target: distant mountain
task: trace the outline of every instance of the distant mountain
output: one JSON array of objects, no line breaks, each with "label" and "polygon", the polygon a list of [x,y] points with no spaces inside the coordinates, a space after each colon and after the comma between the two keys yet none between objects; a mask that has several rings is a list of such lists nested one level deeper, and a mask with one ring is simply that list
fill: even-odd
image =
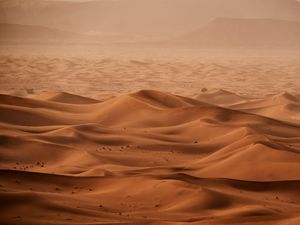
[{"label": "distant mountain", "polygon": [[56,29],[48,28],[40,26],[35,26],[15,24],[0,23],[0,34],[1,32],[0,39],[1,41],[5,41],[32,42],[30,41],[36,42],[63,41],[81,41],[86,40],[89,38],[87,36],[71,32],[63,31]]},{"label": "distant mountain", "polygon": [[42,0],[0,0],[0,6],[3,8],[11,8],[13,7],[25,9],[40,8],[62,4],[61,3],[60,1]]},{"label": "distant mountain", "polygon": [[202,28],[182,36],[177,41],[185,45],[194,45],[206,47],[259,47],[273,48],[288,47],[293,48],[295,47],[300,48],[300,22],[295,22],[270,19],[247,19],[225,18],[220,18],[214,20]]},{"label": "distant mountain", "polygon": [[14,42],[20,43],[24,42],[29,43],[66,43],[89,44],[110,44],[127,43],[127,44],[144,41],[138,36],[121,34],[117,33],[101,32],[92,32],[88,34],[82,34],[70,31],[64,31],[59,29],[33,25],[12,24],[10,23],[0,23],[0,41],[7,43],[10,42]]},{"label": "distant mountain", "polygon": [[148,35],[160,35],[165,36],[188,32],[206,24],[210,21],[218,17],[253,18],[270,18],[284,20],[300,21],[300,3],[295,0],[192,0],[103,0],[83,2],[59,1],[31,0],[0,0],[0,22],[44,26],[64,30],[81,33],[99,32],[121,34]]}]

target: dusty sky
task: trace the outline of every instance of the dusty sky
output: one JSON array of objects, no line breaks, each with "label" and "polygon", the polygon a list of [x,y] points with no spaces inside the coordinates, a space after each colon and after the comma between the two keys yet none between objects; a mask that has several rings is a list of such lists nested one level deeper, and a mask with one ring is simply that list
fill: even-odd
[{"label": "dusty sky", "polygon": [[[297,4],[296,0],[192,0],[98,0],[98,3],[92,2],[96,0],[47,0],[45,4],[58,1],[58,3],[51,5],[51,10],[44,10],[43,0],[0,0],[4,4],[2,10],[6,13],[0,13],[0,23],[7,23],[29,25],[34,25],[85,34],[92,34],[122,36],[138,38],[150,37],[161,38],[172,38],[176,36],[196,31],[218,18],[255,18],[272,19],[294,21],[300,21],[300,4]],[[91,4],[77,5],[64,4],[68,2],[91,2]]]}]

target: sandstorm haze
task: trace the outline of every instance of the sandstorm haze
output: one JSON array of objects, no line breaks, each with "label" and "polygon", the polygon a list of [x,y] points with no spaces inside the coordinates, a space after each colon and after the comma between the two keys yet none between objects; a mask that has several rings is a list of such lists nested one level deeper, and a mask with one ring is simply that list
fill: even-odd
[{"label": "sandstorm haze", "polygon": [[[291,26],[291,29],[295,32],[294,36],[299,37],[299,24],[294,23],[300,21],[300,3],[294,0],[230,0],[226,1],[218,0],[155,0],[151,1],[143,0],[109,0],[87,1],[55,1],[33,0],[1,0],[1,7],[0,22],[3,23],[39,26],[46,28],[57,29],[68,32],[74,32],[81,35],[88,35],[88,42],[100,42],[109,39],[113,42],[141,42],[145,41],[150,42],[162,41],[166,44],[178,39],[185,35],[209,26],[216,19],[222,23],[222,19],[230,18],[241,19],[271,19],[263,26],[272,28],[274,35],[283,33],[286,26]],[[259,26],[259,21],[255,21],[257,22],[249,28],[254,35],[260,35],[260,29],[255,30],[255,25]],[[238,26],[247,28],[247,22],[241,20],[233,26]],[[291,21],[293,23],[282,26],[280,22],[276,28],[277,20]],[[34,31],[39,29],[39,27],[28,27],[23,30],[32,29],[32,34],[34,39]],[[222,39],[219,33],[212,32],[208,34],[211,37],[217,36]],[[286,43],[291,41],[288,33]],[[295,43],[287,43],[287,45],[291,45]],[[18,34],[20,40],[22,35]],[[239,33],[234,34],[239,37]],[[228,35],[224,32],[224,36]],[[64,39],[68,40],[68,36]]]},{"label": "sandstorm haze", "polygon": [[86,225],[123,224],[142,225],[227,225],[231,224],[264,225],[300,225],[300,2],[295,0],[67,0],[0,0],[0,224],[11,225],[60,225],[77,224]]}]

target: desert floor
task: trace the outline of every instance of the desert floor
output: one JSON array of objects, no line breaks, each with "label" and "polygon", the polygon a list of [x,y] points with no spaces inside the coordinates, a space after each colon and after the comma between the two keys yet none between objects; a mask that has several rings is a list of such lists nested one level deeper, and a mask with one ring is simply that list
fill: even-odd
[{"label": "desert floor", "polygon": [[95,98],[99,98],[131,93],[144,89],[154,89],[191,97],[195,97],[200,93],[202,88],[206,88],[210,90],[225,89],[231,92],[252,97],[261,97],[268,94],[276,94],[284,92],[297,92],[300,88],[299,76],[300,66],[300,51],[261,51],[223,50],[179,49],[136,48],[132,47],[109,48],[90,46],[49,46],[45,48],[38,46],[30,46],[0,46],[0,92],[14,95],[23,96],[28,94],[26,89],[34,89],[35,93],[39,93],[43,91],[61,91]]},{"label": "desert floor", "polygon": [[0,224],[135,224],[216,225],[235,224],[300,225],[300,52],[244,51],[227,51],[168,49],[103,48],[90,46],[73,48],[66,46],[42,48],[29,46],[0,46]]}]

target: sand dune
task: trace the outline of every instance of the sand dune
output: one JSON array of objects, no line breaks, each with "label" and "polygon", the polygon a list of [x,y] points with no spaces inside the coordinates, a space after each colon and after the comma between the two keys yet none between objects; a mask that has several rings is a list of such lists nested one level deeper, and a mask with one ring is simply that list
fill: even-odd
[{"label": "sand dune", "polygon": [[[227,92],[216,96],[219,96],[216,100],[212,99],[216,105],[225,106],[237,110],[241,110],[247,112],[261,115],[277,119],[293,122],[300,123],[300,119],[299,115],[300,111],[300,96],[296,94],[292,94],[287,92],[279,93],[281,94],[269,95],[262,99],[254,99],[256,98],[251,99],[242,97],[229,92]],[[223,103],[223,104],[217,101],[219,99],[224,99],[229,97],[227,96],[231,96],[232,102]],[[206,95],[200,95],[199,98],[203,98],[209,101]],[[215,94],[213,92],[213,97]]]},{"label": "sand dune", "polygon": [[205,102],[216,105],[222,106],[226,106],[235,104],[242,103],[248,100],[246,97],[243,97],[228,91],[221,89],[214,91],[206,91],[197,96],[197,99],[200,101]]},{"label": "sand dune", "polygon": [[[259,99],[246,98],[223,90],[200,94],[198,100],[151,90],[143,90],[138,92],[119,96],[100,101],[95,99],[64,93],[47,93],[25,97],[18,97],[2,94],[0,98],[0,146],[1,158],[0,169],[1,221],[6,224],[188,224],[222,224],[235,223],[256,224],[295,224],[299,223],[300,154],[300,124],[277,115],[266,115],[268,107],[299,103],[299,96],[286,93]],[[299,118],[299,110],[292,111]]]},{"label": "sand dune", "polygon": [[253,225],[300,225],[300,219],[300,74],[300,2],[294,0],[86,0],[0,0],[0,225],[40,225],[101,225],[115,224],[124,225],[226,225],[230,224]]}]

